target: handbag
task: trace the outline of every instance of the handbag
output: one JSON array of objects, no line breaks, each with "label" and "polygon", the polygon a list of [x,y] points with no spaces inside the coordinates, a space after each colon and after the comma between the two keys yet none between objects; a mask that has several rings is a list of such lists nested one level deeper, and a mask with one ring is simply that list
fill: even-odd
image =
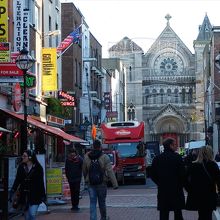
[{"label": "handbag", "polygon": [[27,198],[25,198],[25,204],[23,204],[22,200],[21,202],[22,190],[21,192],[22,188],[21,190],[22,187],[21,187],[25,180],[29,178],[30,178],[31,175],[33,171],[33,168],[28,175],[26,177],[18,186],[14,194],[14,196],[12,200],[12,207],[17,210],[24,210],[26,208],[27,204]]},{"label": "handbag", "polygon": [[14,196],[12,202],[12,206],[14,209],[18,209],[20,204],[21,197],[21,193],[20,188],[21,188],[21,184],[20,183],[15,193],[14,192]]},{"label": "handbag", "polygon": [[[220,206],[220,197],[219,193],[216,192],[216,201],[217,206]],[[211,181],[213,181],[213,180],[206,168],[204,164],[205,163],[202,163],[203,167],[204,170]],[[216,190],[217,192],[217,184],[216,186]]]}]

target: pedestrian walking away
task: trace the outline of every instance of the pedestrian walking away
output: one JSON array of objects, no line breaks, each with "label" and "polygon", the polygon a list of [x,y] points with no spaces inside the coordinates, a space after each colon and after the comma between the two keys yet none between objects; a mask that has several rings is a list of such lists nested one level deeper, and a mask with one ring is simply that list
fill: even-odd
[{"label": "pedestrian walking away", "polygon": [[171,138],[167,138],[163,143],[164,148],[164,152],[154,158],[152,164],[151,173],[151,177],[153,181],[157,184],[158,190],[158,197],[157,195],[158,200],[157,207],[160,212],[160,220],[169,220],[169,212],[174,210],[174,220],[183,220],[182,209],[185,208],[185,200],[184,195],[183,188],[185,181],[186,172],[185,171],[184,163],[181,156],[177,152],[176,154],[177,148],[175,144],[175,140]]},{"label": "pedestrian walking away", "polygon": [[216,209],[217,201],[217,194],[216,189],[219,193],[220,185],[220,172],[217,164],[213,158],[213,151],[211,146],[204,146],[199,149],[197,159],[196,161],[192,162],[187,171],[187,182],[186,189],[188,193],[186,204],[186,208],[189,210],[194,210],[198,211],[199,220],[212,220],[212,212]]},{"label": "pedestrian walking away", "polygon": [[79,211],[79,206],[78,208],[79,203],[80,193],[80,186],[82,175],[82,167],[83,161],[82,157],[78,154],[75,148],[71,148],[69,151],[68,156],[65,162],[65,173],[69,184],[71,196],[71,201],[72,205],[71,210],[74,211]]},{"label": "pedestrian walking away", "polygon": [[38,161],[35,152],[32,150],[25,150],[22,156],[22,162],[18,167],[16,177],[11,190],[9,200],[12,201],[13,195],[14,195],[16,190],[19,188],[20,197],[18,206],[21,208],[24,214],[24,219],[27,220],[35,220],[36,218],[37,211],[40,204],[41,203],[46,201],[46,197],[44,184],[43,169],[39,162]]},{"label": "pedestrian walking away", "polygon": [[97,220],[97,214],[96,209],[97,199],[98,201],[100,214],[101,216],[101,220],[105,220],[109,219],[107,216],[106,200],[107,192],[107,183],[109,179],[112,183],[113,187],[113,189],[117,189],[118,188],[118,184],[114,173],[112,167],[109,156],[103,153],[102,150],[101,143],[98,139],[93,142],[93,149],[85,155],[83,163],[83,174],[85,179],[85,183],[88,185],[88,189],[90,200],[90,220]]}]

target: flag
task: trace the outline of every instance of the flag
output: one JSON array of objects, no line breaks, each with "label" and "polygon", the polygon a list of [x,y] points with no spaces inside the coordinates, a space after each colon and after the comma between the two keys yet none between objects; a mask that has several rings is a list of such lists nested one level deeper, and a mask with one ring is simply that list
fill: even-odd
[{"label": "flag", "polygon": [[61,42],[57,48],[57,53],[61,53],[62,52],[72,44],[74,43],[75,44],[79,44],[80,40],[82,36],[82,33],[80,33],[80,26],[77,28],[72,32]]}]

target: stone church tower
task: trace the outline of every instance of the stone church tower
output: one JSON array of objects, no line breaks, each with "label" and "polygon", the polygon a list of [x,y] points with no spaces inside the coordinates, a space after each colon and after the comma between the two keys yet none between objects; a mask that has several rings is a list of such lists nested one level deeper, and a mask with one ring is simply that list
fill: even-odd
[{"label": "stone church tower", "polygon": [[[178,36],[171,27],[170,22],[171,16],[166,14],[166,26],[162,32],[149,49],[145,55],[140,48],[135,45],[136,51],[132,51],[131,48],[125,47],[121,48],[121,45],[131,45],[134,43],[127,37],[120,41],[120,48],[118,44],[109,49],[110,58],[116,56],[124,60],[127,70],[126,84],[127,96],[127,109],[131,102],[135,109],[135,119],[145,121],[145,141],[158,141],[161,143],[165,138],[170,137],[175,138],[177,145],[183,147],[185,142],[192,140],[204,139],[204,122],[198,124],[197,117],[198,111],[202,113],[201,105],[195,104],[202,100],[195,100],[200,92],[197,82],[201,78],[197,66],[197,73],[195,67],[196,58]],[[198,52],[199,42],[195,41],[194,47]]]}]

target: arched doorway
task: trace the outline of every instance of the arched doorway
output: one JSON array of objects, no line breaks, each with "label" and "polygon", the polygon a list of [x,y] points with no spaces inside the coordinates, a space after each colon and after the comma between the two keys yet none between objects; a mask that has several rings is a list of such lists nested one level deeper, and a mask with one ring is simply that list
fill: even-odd
[{"label": "arched doorway", "polygon": [[183,120],[177,116],[169,115],[170,116],[165,116],[160,118],[154,122],[155,133],[159,136],[160,143],[162,144],[163,140],[169,137],[174,138],[178,147],[183,147],[185,142],[186,136],[186,128],[185,124]]}]

